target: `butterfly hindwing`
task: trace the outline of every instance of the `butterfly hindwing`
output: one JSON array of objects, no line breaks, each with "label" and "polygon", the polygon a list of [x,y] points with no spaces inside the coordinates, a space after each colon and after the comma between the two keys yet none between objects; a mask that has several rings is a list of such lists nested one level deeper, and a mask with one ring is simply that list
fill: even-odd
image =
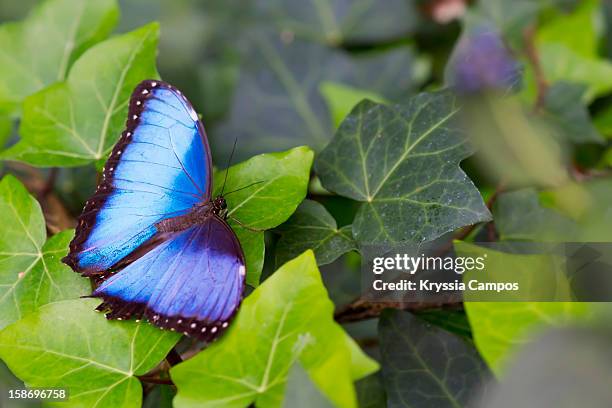
[{"label": "butterfly hindwing", "polygon": [[170,238],[104,281],[94,292],[92,296],[101,298],[105,301],[98,309],[109,310],[107,317],[114,319],[145,318],[161,328],[170,329],[205,340],[210,340],[220,334],[228,325],[242,299],[245,283],[245,262],[243,253],[235,235],[226,222],[212,213],[203,223],[174,234]]},{"label": "butterfly hindwing", "polygon": [[126,128],[106,163],[101,180],[94,195],[87,203],[79,219],[75,237],[71,243],[69,255],[63,260],[75,270],[87,275],[103,273],[154,236],[158,232],[154,224],[162,219],[184,214],[196,204],[210,199],[212,164],[208,144],[203,127],[190,103],[176,88],[159,81],[148,80],[142,82],[134,91],[131,98]]}]

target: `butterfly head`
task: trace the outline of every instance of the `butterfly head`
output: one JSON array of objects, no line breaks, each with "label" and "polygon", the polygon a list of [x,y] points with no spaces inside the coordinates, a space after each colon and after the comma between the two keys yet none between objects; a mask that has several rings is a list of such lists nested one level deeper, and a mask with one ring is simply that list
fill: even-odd
[{"label": "butterfly head", "polygon": [[227,205],[226,201],[224,197],[220,195],[220,196],[216,197],[212,202],[213,208],[213,212],[217,215],[222,218],[226,218],[227,216]]}]

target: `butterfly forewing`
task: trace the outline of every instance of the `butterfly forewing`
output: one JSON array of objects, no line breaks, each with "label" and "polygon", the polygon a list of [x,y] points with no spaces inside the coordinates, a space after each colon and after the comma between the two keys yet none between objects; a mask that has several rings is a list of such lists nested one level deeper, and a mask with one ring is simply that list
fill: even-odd
[{"label": "butterfly forewing", "polygon": [[[141,83],[132,94],[126,128],[105,165],[102,179],[80,218],[75,237],[70,246],[70,251],[64,261],[79,273],[96,276],[100,284],[91,296],[104,299],[100,307],[112,319],[143,318],[162,328],[175,330],[206,340],[214,339],[227,327],[242,299],[245,283],[245,259],[240,245],[230,226],[213,211],[211,206],[212,170],[210,151],[203,127],[190,103],[178,90],[163,82],[150,80]],[[192,217],[196,208],[200,216]],[[177,225],[181,228],[162,228]]]},{"label": "butterfly forewing", "polygon": [[155,224],[162,219],[186,213],[197,203],[209,199],[211,190],[211,166],[210,151],[202,125],[190,103],[179,91],[167,84],[157,81],[144,81],[134,91],[131,98],[126,128],[105,165],[102,178],[94,194],[87,203],[79,220],[75,237],[70,246],[70,253],[64,260],[75,270],[87,275],[101,273],[110,268],[156,234]]}]

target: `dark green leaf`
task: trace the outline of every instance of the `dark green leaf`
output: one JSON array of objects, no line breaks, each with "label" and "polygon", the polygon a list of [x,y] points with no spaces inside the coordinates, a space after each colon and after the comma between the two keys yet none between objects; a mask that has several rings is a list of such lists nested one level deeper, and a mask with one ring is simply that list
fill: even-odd
[{"label": "dark green leaf", "polygon": [[0,183],[0,225],[4,226],[0,230],[0,329],[15,321],[44,304],[65,299],[72,299],[89,293],[90,287],[88,280],[80,277],[60,261],[67,252],[69,242],[73,235],[72,230],[62,232],[53,237],[45,243],[46,237],[45,221],[38,202],[30,195],[19,181],[11,176],[5,176]]},{"label": "dark green leaf", "polygon": [[351,226],[338,228],[335,220],[320,203],[306,199],[300,205],[296,211],[287,222],[277,229],[282,235],[276,247],[276,264],[279,266],[308,249],[313,249],[319,265],[324,265],[332,262],[345,253],[357,248],[352,238]]},{"label": "dark green leaf", "polygon": [[169,385],[156,385],[151,391],[147,393],[142,408],[172,408],[172,401],[176,393],[173,386]]},{"label": "dark green leaf", "polygon": [[66,81],[49,87],[27,98],[24,104],[24,113],[20,128],[21,141],[0,155],[4,159],[17,160],[40,166],[77,166],[92,162],[105,160],[124,127],[129,98],[135,86],[143,79],[157,77],[155,62],[158,31],[158,23],[152,23],[135,31],[110,39],[91,48],[75,63]]},{"label": "dark green leaf", "polygon": [[383,3],[364,0],[359,0],[347,2],[343,0],[320,1],[316,0],[275,0],[275,1],[258,1],[258,12],[263,14],[263,21],[272,21],[280,32],[289,32],[301,38],[312,39],[333,45],[343,42],[369,43],[379,41],[383,41],[403,36],[413,31],[418,23],[418,11],[414,1],[390,0]]},{"label": "dark green leaf", "polygon": [[518,42],[521,38],[524,29],[534,22],[543,3],[538,0],[514,0],[512,3],[504,0],[489,0],[478,3],[478,18],[492,22],[500,33],[514,42]]},{"label": "dark green leaf", "polygon": [[495,225],[501,240],[518,240],[523,241],[528,240],[546,242],[571,239],[578,236],[578,225],[571,219],[552,209],[544,207],[540,204],[538,193],[533,189],[524,189],[501,194],[496,201],[493,210]]},{"label": "dark green leaf", "polygon": [[353,236],[360,243],[399,242],[403,241],[420,242],[433,240],[445,233],[461,227],[490,219],[490,215],[478,191],[459,166],[459,162],[472,153],[462,134],[453,120],[458,110],[453,97],[444,93],[420,94],[404,105],[388,106],[366,101],[359,104],[343,122],[332,141],[316,160],[315,168],[325,188],[338,194],[363,202],[353,223]]},{"label": "dark green leaf", "polygon": [[114,27],[118,19],[119,11],[115,0],[82,1],[78,0],[47,0],[34,9],[24,21],[17,23],[11,23],[0,26],[0,101],[5,102],[19,103],[27,96],[55,82],[64,80],[71,65],[87,48],[107,37]]},{"label": "dark green leaf", "polygon": [[[264,241],[263,232],[251,231],[241,226],[242,224],[254,229],[261,230],[274,228],[288,219],[306,195],[313,157],[313,153],[308,147],[299,147],[288,151],[258,155],[246,161],[233,166],[229,170],[224,192],[227,196],[229,222],[239,238],[247,260],[247,283],[254,287],[258,285],[264,259]],[[215,188],[215,195],[220,194],[225,178],[225,171],[215,172],[214,184]],[[258,182],[262,182],[232,194],[231,192]]]},{"label": "dark green leaf", "polygon": [[582,102],[586,89],[584,85],[574,84],[562,81],[554,84],[547,90],[544,103],[544,107],[546,115],[564,137],[575,143],[603,143],[604,140],[591,120],[589,112]]},{"label": "dark green leaf", "polygon": [[142,388],[136,376],[145,374],[159,363],[178,340],[179,335],[169,331],[162,331],[148,324],[129,321],[109,321],[101,314],[93,312],[100,300],[94,299],[82,299],[57,302],[46,305],[6,328],[0,332],[0,356],[14,373],[30,387],[51,388],[68,388],[70,399],[61,406],[80,407],[141,407]]},{"label": "dark green leaf", "polygon": [[453,333],[463,337],[467,339],[471,339],[471,328],[467,316],[463,310],[458,310],[430,309],[432,310],[426,310],[416,313],[417,316],[427,322]]},{"label": "dark green leaf", "polygon": [[396,310],[386,310],[381,317],[379,325],[383,366],[382,370],[389,408],[401,407],[464,407],[489,377],[489,373],[484,363],[474,348],[459,337],[425,323],[409,313]]},{"label": "dark green leaf", "polygon": [[174,401],[176,408],[210,406],[243,407],[255,402],[258,407],[276,407],[281,405],[289,370],[298,360],[318,389],[338,407],[355,407],[356,403],[353,381],[370,373],[376,369],[376,363],[366,357],[333,319],[333,306],[321,281],[313,253],[308,251],[299,257],[287,263],[273,274],[249,296],[245,299],[236,319],[222,339],[191,359],[174,367],[171,371],[171,376],[179,391]]},{"label": "dark green leaf", "polygon": [[357,393],[360,408],[387,408],[386,397],[382,380],[382,376],[380,372],[371,375],[360,380],[356,384]]},{"label": "dark green leaf", "polygon": [[410,48],[402,47],[382,53],[368,53],[354,58],[342,51],[329,48],[317,43],[296,39],[284,42],[274,34],[255,32],[249,33],[248,54],[244,56],[244,61],[228,118],[211,135],[215,151],[226,153],[232,148],[228,140],[239,139],[238,154],[242,157],[266,151],[290,148],[297,145],[306,144],[319,151],[329,140],[333,132],[328,109],[319,91],[320,84],[324,81],[334,81],[364,89],[391,98],[408,93],[415,86],[414,57]]}]

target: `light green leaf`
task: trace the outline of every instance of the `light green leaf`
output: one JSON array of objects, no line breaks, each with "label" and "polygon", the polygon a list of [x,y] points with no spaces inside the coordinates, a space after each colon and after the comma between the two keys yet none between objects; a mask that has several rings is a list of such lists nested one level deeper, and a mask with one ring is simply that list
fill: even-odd
[{"label": "light green leaf", "polygon": [[[551,326],[562,326],[572,322],[583,322],[593,316],[594,304],[573,302],[465,302],[465,307],[472,329],[474,341],[480,353],[497,376],[501,376],[517,350],[524,344],[528,342],[539,332]],[[552,209],[541,206],[535,190],[526,189],[500,195],[494,210],[495,221],[501,239],[510,240],[555,242],[560,239],[577,240],[584,232],[573,220]],[[580,196],[574,192],[573,198]]]},{"label": "light green leaf", "polygon": [[473,332],[474,341],[479,352],[496,376],[502,376],[516,351],[541,331],[548,327],[564,326],[573,322],[583,322],[593,315],[592,304],[575,302],[466,302],[465,307]]},{"label": "light green leaf", "polygon": [[331,82],[323,82],[320,86],[320,91],[327,103],[329,107],[334,128],[338,128],[341,123],[350,112],[361,100],[366,99],[379,103],[389,103],[383,97],[373,92],[359,89],[339,83]]},{"label": "light green leaf", "polygon": [[[224,192],[229,209],[228,216],[235,218],[243,224],[256,229],[269,229],[277,226],[288,219],[305,197],[314,153],[308,147],[302,146],[284,152],[261,154],[230,168]],[[220,193],[225,175],[225,171],[218,171],[214,177],[215,195]],[[260,183],[231,194],[227,193],[258,182]]]},{"label": "light green leaf", "polygon": [[455,335],[421,321],[418,317],[403,311],[387,309],[382,313],[379,323],[379,333],[381,344],[383,382],[387,395],[387,402],[390,407],[446,407],[453,408],[466,407],[475,394],[482,391],[489,377],[489,372],[478,353],[470,343]]},{"label": "light green leaf", "polygon": [[44,218],[38,202],[30,196],[21,183],[10,175],[4,177],[0,183],[0,222],[3,226],[0,230],[0,329],[15,321],[44,304],[59,300],[76,298],[89,293],[90,287],[88,280],[81,278],[68,267],[61,263],[61,257],[67,253],[69,242],[73,235],[73,230],[65,231],[53,237],[45,243],[46,233]]},{"label": "light green leaf", "polygon": [[[592,101],[595,97],[603,95],[612,90],[612,63],[602,58],[587,58],[576,53],[563,44],[553,44],[547,43],[539,46],[540,59],[545,78],[551,83],[563,80],[565,81],[583,84],[587,86],[587,91],[584,97],[585,101]],[[525,77],[525,92],[529,95],[535,95],[535,83],[530,70]]]},{"label": "light green leaf", "polygon": [[507,373],[499,384],[494,385],[478,404],[471,407],[482,408],[551,407],[564,408],[587,407],[607,407],[612,399],[612,390],[609,382],[612,372],[610,343],[612,339],[608,328],[578,326],[569,328],[547,330],[522,349],[515,355]]},{"label": "light green leaf", "polygon": [[299,363],[295,363],[288,375],[286,390],[282,408],[332,408],[333,406],[320,392],[309,378],[308,374]]},{"label": "light green leaf", "polygon": [[338,194],[363,202],[353,222],[353,236],[360,243],[404,242],[419,242],[429,241],[458,228],[491,219],[478,191],[459,166],[459,162],[471,154],[471,150],[454,119],[459,109],[453,97],[445,93],[424,93],[410,99],[406,105],[388,106],[367,101],[361,102],[344,121],[331,142],[316,159],[315,168],[325,188]]},{"label": "light green leaf", "polygon": [[[600,5],[599,0],[580,1],[576,10],[570,13],[559,11],[553,12],[548,21],[539,28],[536,37],[536,44],[544,76],[549,83],[554,83],[558,81],[565,81],[584,84],[588,87],[584,99],[589,101],[612,90],[612,64],[605,59],[598,56],[598,37],[596,20]],[[533,100],[535,96],[537,88],[532,70],[528,67],[525,77],[525,84],[523,93]]]},{"label": "light green leaf", "polygon": [[71,65],[87,48],[107,37],[115,26],[120,14],[115,0],[82,1],[78,0],[47,0],[35,8],[26,19],[18,23],[10,23],[0,26],[0,101],[6,102],[19,103],[27,96],[55,82],[64,80]]},{"label": "light green leaf", "polygon": [[289,220],[276,230],[281,233],[281,237],[276,246],[276,265],[279,266],[308,249],[312,249],[316,256],[318,265],[324,265],[332,262],[345,253],[356,249],[356,245],[352,238],[351,226],[338,228],[335,220],[323,206],[317,202],[310,200],[304,200]]},{"label": "light green leaf", "polygon": [[13,119],[10,115],[4,114],[0,112],[0,149],[3,149],[6,144],[10,138],[13,130]]},{"label": "light green leaf", "polygon": [[[226,184],[223,188],[226,171],[217,171],[214,176],[214,197],[224,188],[224,194],[230,193],[226,198],[228,206],[228,221],[240,240],[247,262],[247,283],[254,287],[258,286],[263,264],[265,250],[263,232],[253,231],[243,228],[240,223],[256,230],[271,229],[286,221],[306,195],[314,153],[308,147],[298,147],[288,151],[258,155],[246,161],[230,167]],[[234,193],[232,192],[258,182],[262,182]]]},{"label": "light green leaf", "polygon": [[246,278],[246,283],[253,287],[257,287],[259,284],[265,256],[265,247],[264,232],[251,231],[238,225],[236,222],[229,220],[230,224],[238,239],[244,252],[246,263],[246,269],[247,273]]},{"label": "light green leaf", "polygon": [[275,272],[245,300],[237,317],[223,338],[193,358],[171,369],[171,376],[179,391],[174,401],[176,408],[191,407],[243,407],[253,403],[260,407],[281,407],[289,370],[298,360],[319,390],[338,407],[356,407],[356,401],[353,380],[357,379],[356,374],[364,375],[376,369],[376,364],[359,351],[357,355],[347,339],[347,335],[333,319],[333,306],[322,283],[313,252],[307,251]]},{"label": "light green leaf", "polygon": [[160,330],[148,324],[129,321],[109,321],[101,314],[93,312],[100,300],[94,299],[80,299],[52,303],[44,306],[0,332],[0,356],[14,373],[30,387],[53,388],[68,388],[69,401],[53,404],[58,406],[79,407],[141,407],[142,388],[136,376],[145,374],[157,365],[181,337],[176,333]]},{"label": "light green leaf", "polygon": [[158,34],[158,23],[151,23],[135,31],[110,39],[91,48],[74,64],[66,81],[49,87],[27,98],[24,104],[23,119],[19,130],[22,140],[14,146],[0,154],[0,158],[21,161],[38,166],[76,166],[105,159],[117,140],[124,127],[129,98],[134,88],[141,80],[158,76],[155,66],[156,49]]},{"label": "light green leaf", "polygon": [[587,57],[596,57],[598,49],[597,19],[600,8],[600,0],[581,0],[571,12],[557,8],[551,8],[544,23],[539,26],[536,35],[536,42],[540,44],[553,43],[559,43],[564,45],[577,54]]}]

